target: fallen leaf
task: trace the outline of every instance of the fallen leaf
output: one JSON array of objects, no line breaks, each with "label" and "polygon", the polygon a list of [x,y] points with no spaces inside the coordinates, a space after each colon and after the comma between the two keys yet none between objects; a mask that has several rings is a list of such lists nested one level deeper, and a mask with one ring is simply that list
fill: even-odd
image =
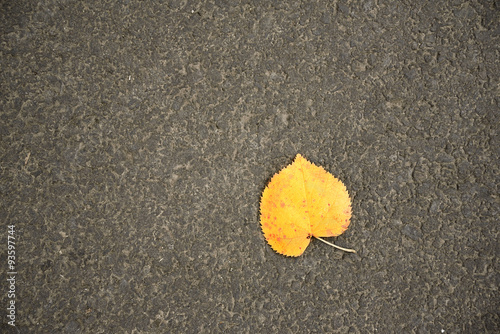
[{"label": "fallen leaf", "polygon": [[329,237],[341,235],[349,226],[351,215],[351,201],[347,190],[343,183],[331,174],[297,154],[292,164],[289,165],[273,176],[271,180],[264,190],[261,198],[260,209],[261,228],[267,241],[276,252],[288,256],[299,256],[303,253],[313,237],[344,251],[355,252],[354,250],[342,248],[326,241],[320,237]]}]

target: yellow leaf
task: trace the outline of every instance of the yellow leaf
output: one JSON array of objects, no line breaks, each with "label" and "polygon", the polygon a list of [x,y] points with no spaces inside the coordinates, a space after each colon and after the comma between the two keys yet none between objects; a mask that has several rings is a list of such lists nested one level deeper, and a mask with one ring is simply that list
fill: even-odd
[{"label": "yellow leaf", "polygon": [[354,252],[356,251],[336,246],[320,238],[340,235],[348,228],[351,216],[351,201],[347,190],[342,182],[329,173],[297,154],[292,164],[288,165],[273,177],[263,192],[260,205],[260,213],[261,225],[265,238],[273,249],[278,253],[289,256],[300,256],[309,244],[312,236],[328,244],[346,251]]}]

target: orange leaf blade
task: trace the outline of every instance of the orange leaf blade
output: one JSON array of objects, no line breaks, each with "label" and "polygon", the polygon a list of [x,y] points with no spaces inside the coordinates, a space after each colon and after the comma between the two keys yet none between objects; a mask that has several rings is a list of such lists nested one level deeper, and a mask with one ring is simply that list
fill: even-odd
[{"label": "orange leaf blade", "polygon": [[276,252],[289,256],[300,256],[310,242],[311,236],[322,237],[337,236],[344,232],[349,225],[351,214],[351,202],[346,188],[342,182],[322,168],[311,163],[298,154],[293,162],[278,173],[274,175],[262,194],[260,209],[261,213],[261,227],[267,241]]}]

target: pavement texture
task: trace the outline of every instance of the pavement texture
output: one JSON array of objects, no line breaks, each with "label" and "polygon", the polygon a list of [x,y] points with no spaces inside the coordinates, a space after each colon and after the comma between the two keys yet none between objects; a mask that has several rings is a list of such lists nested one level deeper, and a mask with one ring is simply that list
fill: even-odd
[{"label": "pavement texture", "polygon": [[[499,258],[500,110],[500,1],[341,1],[52,1],[2,1],[0,9],[1,98],[0,102],[1,202],[2,332],[23,333],[498,333],[500,329]],[[357,250],[358,254],[344,253],[314,239],[301,257],[291,258],[276,254],[264,239],[259,224],[259,199],[271,176],[290,163],[298,152],[342,180],[353,198],[351,228],[331,242]],[[7,297],[7,225],[15,226],[15,299]],[[15,327],[9,326],[5,312],[11,300],[16,300]]]}]

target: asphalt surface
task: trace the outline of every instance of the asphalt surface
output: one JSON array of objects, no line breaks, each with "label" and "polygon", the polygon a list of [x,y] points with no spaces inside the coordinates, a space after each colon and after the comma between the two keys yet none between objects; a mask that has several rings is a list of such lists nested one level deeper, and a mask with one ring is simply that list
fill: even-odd
[{"label": "asphalt surface", "polygon": [[[2,1],[0,9],[0,106],[1,286],[2,332],[23,333],[494,333],[500,332],[499,256],[500,112],[500,1],[205,1],[52,1]],[[341,237],[328,239],[359,253],[343,253],[314,239],[301,258],[288,258],[272,252],[259,227],[259,198],[270,177],[292,161],[297,152],[345,182],[353,201],[351,226]],[[13,227],[15,261],[8,268],[8,225]],[[5,313],[12,300],[15,304],[15,328]],[[16,280],[7,281],[13,268]],[[15,297],[7,294],[14,287]]]}]

